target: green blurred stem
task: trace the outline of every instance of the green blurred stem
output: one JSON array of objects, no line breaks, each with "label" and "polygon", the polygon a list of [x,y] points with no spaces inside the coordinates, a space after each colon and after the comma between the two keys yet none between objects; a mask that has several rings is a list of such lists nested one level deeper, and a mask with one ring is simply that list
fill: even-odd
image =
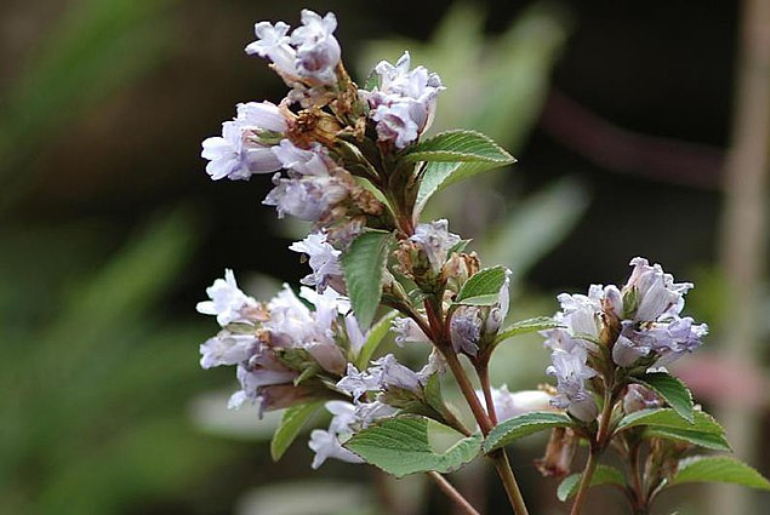
[{"label": "green blurred stem", "polygon": [[606,448],[611,436],[609,431],[613,405],[615,400],[613,393],[614,389],[614,383],[612,379],[612,374],[608,374],[605,378],[605,385],[604,400],[600,417],[600,423],[595,440],[590,443],[588,459],[584,470],[582,476],[580,484],[570,515],[579,515],[586,498],[599,459]]},{"label": "green blurred stem", "polygon": [[477,366],[477,372],[483,391],[488,415],[493,426],[497,425],[497,417],[492,394],[488,363],[484,362]]},{"label": "green blurred stem", "polygon": [[426,473],[437,485],[442,491],[445,494],[465,513],[469,515],[480,515],[479,513],[442,475],[435,471],[430,471]]}]

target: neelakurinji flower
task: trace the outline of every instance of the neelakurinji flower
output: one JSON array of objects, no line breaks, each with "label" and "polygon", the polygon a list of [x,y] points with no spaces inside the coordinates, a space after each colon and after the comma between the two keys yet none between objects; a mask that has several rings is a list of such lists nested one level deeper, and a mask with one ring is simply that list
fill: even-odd
[{"label": "neelakurinji flower", "polygon": [[254,174],[271,173],[282,168],[282,163],[272,149],[271,145],[263,143],[260,137],[264,132],[283,133],[289,128],[284,114],[279,107],[269,102],[250,102],[237,105],[237,114],[234,120],[222,123],[222,136],[210,137],[203,141],[201,156],[209,161],[205,169],[214,181],[226,178],[233,180],[248,180]]},{"label": "neelakurinji flower", "polygon": [[379,75],[380,85],[370,92],[361,90],[360,94],[369,103],[371,119],[375,121],[379,140],[390,142],[398,149],[402,149],[415,141],[431,124],[435,114],[437,95],[444,88],[438,75],[420,66],[410,71],[410,55],[406,51],[395,66],[383,60],[375,68],[375,72]]},{"label": "neelakurinji flower", "polygon": [[316,84],[331,85],[337,81],[335,70],[340,61],[341,53],[340,46],[333,33],[338,25],[334,13],[328,13],[322,18],[315,11],[303,10],[301,14],[302,25],[288,35],[289,25],[283,22],[278,22],[274,25],[265,21],[255,24],[255,33],[258,39],[246,47],[246,52],[268,58],[273,64],[279,75],[283,77],[289,86],[294,86],[296,81],[307,81],[311,86]]}]

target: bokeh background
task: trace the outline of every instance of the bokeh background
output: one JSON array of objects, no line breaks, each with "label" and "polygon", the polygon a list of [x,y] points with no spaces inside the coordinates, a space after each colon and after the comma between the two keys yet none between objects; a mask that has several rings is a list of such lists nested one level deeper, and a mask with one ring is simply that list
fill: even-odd
[{"label": "bokeh background", "polygon": [[[296,26],[301,8],[337,13],[344,61],[359,80],[382,58],[394,61],[404,50],[442,76],[445,85],[434,130],[463,126],[489,133],[520,160],[516,165],[446,192],[431,205],[432,215],[450,217],[454,231],[471,237],[484,262],[505,264],[514,270],[512,320],[554,312],[557,292],[586,290],[590,283],[622,282],[630,259],[642,254],[698,287],[688,297],[688,312],[713,327],[704,349],[676,369],[693,387],[697,399],[721,417],[739,455],[767,475],[767,342],[770,308],[764,274],[768,155],[768,70],[770,16],[766,0],[744,1],[756,13],[743,17],[741,2],[514,1],[382,0],[359,1],[173,0],[4,0],[0,5],[0,501],[2,515],[171,515],[418,514],[451,512],[445,500],[419,478],[395,482],[367,468],[331,463],[311,474],[311,452],[299,440],[278,465],[271,464],[267,443],[276,418],[257,419],[255,411],[226,412],[226,397],[236,386],[230,370],[201,371],[196,347],[216,331],[216,325],[193,311],[205,288],[229,266],[249,292],[266,298],[284,281],[295,283],[306,271],[288,245],[306,229],[277,219],[272,209],[261,205],[270,180],[211,183],[199,156],[201,140],[216,133],[240,101],[283,98],[284,86],[260,59],[246,56],[242,48],[253,40],[253,22],[284,20]],[[768,499],[746,491],[692,488],[664,497],[659,513],[762,514]],[[505,346],[493,372],[495,382],[516,389],[543,382],[547,353],[536,338]],[[534,514],[566,513],[554,498],[555,483],[539,479],[531,460],[540,455],[545,441],[533,437],[511,453]],[[490,513],[506,513],[502,492],[484,465],[467,468],[452,479]],[[620,498],[597,489],[589,512],[625,513]]]}]

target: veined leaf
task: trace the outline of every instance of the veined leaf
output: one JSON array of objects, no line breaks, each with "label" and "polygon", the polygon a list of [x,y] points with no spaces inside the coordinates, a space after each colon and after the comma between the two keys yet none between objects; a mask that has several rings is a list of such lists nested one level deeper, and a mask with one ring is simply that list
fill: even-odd
[{"label": "veined leaf", "polygon": [[342,265],[345,281],[356,318],[362,330],[368,328],[372,321],[380,301],[382,290],[382,279],[389,248],[391,234],[383,231],[370,231],[362,234],[357,237],[342,257]]},{"label": "veined leaf", "polygon": [[497,449],[508,445],[518,439],[544,430],[559,427],[568,427],[575,426],[570,417],[563,413],[553,412],[531,412],[519,416],[513,417],[497,425],[488,435],[484,443],[484,452],[489,453]]},{"label": "veined leaf", "polygon": [[616,431],[620,431],[639,426],[646,426],[690,430],[710,433],[715,434],[724,435],[724,430],[711,416],[703,412],[699,411],[694,411],[694,423],[689,423],[671,408],[666,408],[662,409],[647,409],[638,411],[630,414],[623,418],[619,423]]},{"label": "veined leaf", "polygon": [[[626,488],[626,482],[623,473],[615,467],[604,465],[598,465],[591,479],[590,486],[612,485],[622,488]],[[557,496],[559,500],[563,502],[575,495],[582,478],[582,473],[577,473],[566,477],[560,484],[557,490]]]},{"label": "veined leaf", "polygon": [[516,322],[498,333],[495,342],[497,344],[512,337],[524,334],[561,327],[563,326],[551,317],[536,317]]},{"label": "veined leaf", "polygon": [[[344,446],[371,464],[396,477],[401,477],[411,474],[433,470],[443,473],[454,471],[475,458],[479,454],[481,445],[481,436],[478,434],[462,439],[442,453],[435,452],[431,447],[429,440],[429,421],[424,417],[403,416],[384,420],[358,433],[345,443]],[[445,426],[439,426],[448,430]]]},{"label": "veined leaf", "polygon": [[690,423],[694,424],[694,418],[692,394],[689,390],[680,380],[665,372],[651,372],[638,377],[633,377],[632,380],[652,390],[660,395],[672,408],[679,415]]},{"label": "veined leaf", "polygon": [[677,472],[668,484],[668,487],[690,482],[717,482],[730,483],[763,490],[770,490],[770,482],[752,467],[734,458],[725,456],[696,456],[681,460]]},{"label": "veined leaf", "polygon": [[701,446],[718,450],[731,450],[725,436],[723,428],[709,415],[700,411],[694,411],[694,423],[690,424],[671,408],[664,409],[651,409],[635,412],[622,419],[618,425],[616,432],[627,430],[634,427],[645,427],[644,436],[649,437],[655,437],[686,441]]},{"label": "veined leaf", "polygon": [[455,300],[456,304],[485,305],[490,305],[494,304],[498,301],[500,291],[505,282],[507,272],[504,267],[499,266],[481,270],[468,279],[459,291]]},{"label": "veined leaf", "polygon": [[422,141],[411,148],[401,158],[411,162],[424,161],[457,162],[489,162],[499,167],[516,161],[513,157],[487,136],[476,131],[464,130],[451,130],[439,134],[431,138]]},{"label": "veined leaf", "polygon": [[655,427],[644,430],[643,437],[648,438],[653,437],[687,442],[695,445],[713,450],[731,452],[732,450],[724,435],[692,430],[671,428],[661,428]]},{"label": "veined leaf", "polygon": [[270,447],[271,454],[273,461],[278,461],[300,433],[303,426],[317,411],[323,405],[323,401],[317,401],[290,407],[284,411],[280,424],[273,436]]}]

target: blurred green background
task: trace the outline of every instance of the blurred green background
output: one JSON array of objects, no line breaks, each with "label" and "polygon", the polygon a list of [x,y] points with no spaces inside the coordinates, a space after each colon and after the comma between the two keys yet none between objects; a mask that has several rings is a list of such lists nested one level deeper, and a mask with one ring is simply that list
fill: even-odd
[{"label": "blurred green background", "polygon": [[[505,264],[513,269],[513,319],[553,313],[559,291],[585,291],[590,283],[623,281],[630,258],[642,254],[698,287],[689,297],[688,311],[714,329],[700,358],[682,364],[679,372],[694,385],[697,398],[712,409],[731,404],[756,438],[765,434],[767,376],[765,372],[768,300],[763,276],[756,276],[754,346],[747,355],[725,361],[716,354],[735,328],[726,305],[733,278],[724,256],[724,169],[731,136],[740,23],[737,3],[565,1],[555,2],[341,1],[7,0],[0,5],[0,331],[0,514],[42,515],[224,515],[446,513],[452,508],[420,479],[392,482],[365,468],[332,463],[311,474],[311,452],[298,442],[278,465],[271,464],[266,444],[275,416],[258,422],[254,411],[226,412],[224,399],[235,384],[230,370],[201,371],[196,347],[217,330],[213,322],[193,312],[206,287],[229,266],[249,292],[265,297],[283,281],[297,283],[305,268],[286,247],[307,228],[280,221],[260,202],[271,186],[268,180],[211,183],[199,156],[201,140],[215,134],[241,101],[283,98],[284,86],[263,61],[245,55],[256,20],[284,20],[296,26],[301,8],[336,12],[344,60],[359,80],[382,58],[394,61],[407,48],[416,62],[438,72],[445,83],[434,128],[467,127],[488,133],[519,158],[515,167],[479,178],[434,200],[427,215],[449,217],[453,230],[472,237],[484,263]],[[546,353],[537,338],[504,347],[493,371],[495,381],[515,390],[545,381]],[[564,513],[554,497],[555,484],[539,479],[532,464],[545,442],[535,439],[512,453],[534,514]],[[482,467],[473,466],[453,478],[475,503],[493,513],[505,513],[502,491]],[[683,514],[704,513],[696,489],[663,500]],[[767,475],[770,457],[746,437],[736,450]],[[593,507],[607,513],[624,513],[620,498],[598,494]],[[746,506],[731,513],[765,513],[742,491]]]}]

